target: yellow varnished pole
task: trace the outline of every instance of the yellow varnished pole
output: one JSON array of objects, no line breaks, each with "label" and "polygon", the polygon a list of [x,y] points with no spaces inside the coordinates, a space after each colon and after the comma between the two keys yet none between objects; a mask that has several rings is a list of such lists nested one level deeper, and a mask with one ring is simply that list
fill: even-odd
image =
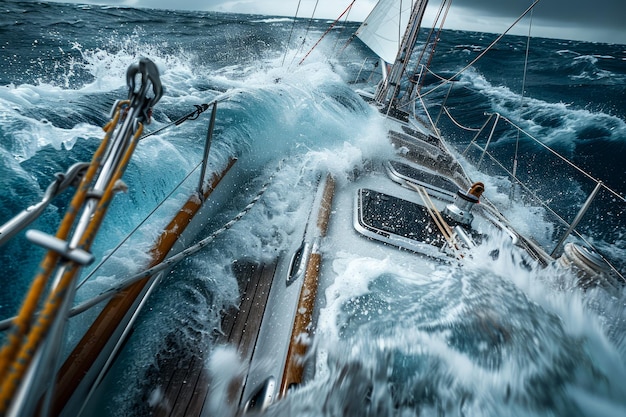
[{"label": "yellow varnished pole", "polygon": [[[1,377],[0,394],[0,414],[4,413],[10,404],[11,399],[24,375],[41,341],[47,333],[63,303],[64,297],[80,268],[77,264],[69,263],[56,286],[49,295],[34,325],[30,327],[38,301],[60,257],[58,253],[49,251],[40,266],[40,270],[33,283],[14,324],[14,329],[1,353],[0,372]],[[106,125],[104,129],[107,133],[95,154],[83,179],[57,232],[56,238],[66,240],[79,211],[85,202],[93,180],[99,169],[111,135],[119,120],[120,113],[119,106],[113,120]],[[144,127],[140,124],[138,129],[113,177],[99,201],[94,214],[86,231],[79,241],[78,248],[88,251],[112,198],[114,184],[122,175]]]}]

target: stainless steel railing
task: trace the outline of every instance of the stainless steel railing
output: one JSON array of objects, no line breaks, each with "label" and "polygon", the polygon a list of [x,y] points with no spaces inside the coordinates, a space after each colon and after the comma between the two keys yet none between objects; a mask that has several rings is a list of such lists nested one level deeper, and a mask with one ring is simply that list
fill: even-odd
[{"label": "stainless steel railing", "polygon": [[[553,149],[548,146],[504,116],[498,113],[488,114],[488,120],[478,129],[465,128],[453,118],[448,109],[442,106],[443,111],[455,125],[467,130],[476,132],[473,138],[461,153],[466,158],[470,149],[475,148],[481,152],[475,167],[481,169],[486,157],[496,166],[507,174],[512,183],[510,187],[519,187],[536,202],[553,215],[565,230],[558,239],[556,244],[550,252],[551,257],[555,257],[559,255],[565,242],[570,236],[574,235],[595,251],[599,252],[589,238],[580,233],[576,229],[598,196],[602,192],[608,195],[614,201],[622,205],[621,210],[626,212],[626,198],[611,188],[603,181],[596,178]],[[490,148],[493,144],[499,123],[505,123],[517,133],[533,141],[579,177],[589,182],[592,187],[584,202],[578,207],[575,215],[571,221],[564,220],[568,216],[561,214],[550,204],[553,198],[543,198],[528,184],[518,175],[517,156],[512,162],[512,169],[508,168],[502,160],[492,153]],[[620,272],[605,258],[607,262],[618,276],[625,281],[624,275]],[[614,217],[620,217],[619,213]]]}]

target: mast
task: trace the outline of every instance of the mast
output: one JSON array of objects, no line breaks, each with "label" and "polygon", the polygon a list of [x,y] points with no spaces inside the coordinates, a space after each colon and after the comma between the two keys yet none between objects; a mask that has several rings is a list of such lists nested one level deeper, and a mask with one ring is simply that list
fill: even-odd
[{"label": "mast", "polygon": [[415,62],[415,66],[413,71],[413,75],[410,79],[409,85],[403,97],[403,105],[413,100],[421,88],[424,79],[423,68],[429,68],[432,60],[448,13],[453,0],[442,0],[440,7],[432,27],[426,39],[423,49]]},{"label": "mast", "polygon": [[375,100],[379,103],[389,107],[396,107],[398,96],[400,89],[400,81],[405,72],[415,45],[428,0],[417,0],[413,5],[409,21],[400,46],[396,55],[396,58],[387,78],[380,83],[376,91]]}]

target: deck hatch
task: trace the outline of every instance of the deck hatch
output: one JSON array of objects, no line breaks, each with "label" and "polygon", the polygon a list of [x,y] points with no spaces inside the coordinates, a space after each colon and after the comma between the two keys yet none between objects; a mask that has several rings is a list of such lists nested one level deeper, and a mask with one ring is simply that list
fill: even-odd
[{"label": "deck hatch", "polygon": [[442,247],[446,242],[425,207],[416,203],[386,194],[369,189],[358,189],[355,219],[355,227],[361,234],[390,244],[419,252],[426,252],[430,255],[433,249]]},{"label": "deck hatch", "polygon": [[442,176],[422,170],[398,161],[389,161],[387,164],[387,171],[391,179],[402,184],[407,181],[424,186],[428,191],[433,191],[438,195],[454,197],[459,188],[454,182]]}]

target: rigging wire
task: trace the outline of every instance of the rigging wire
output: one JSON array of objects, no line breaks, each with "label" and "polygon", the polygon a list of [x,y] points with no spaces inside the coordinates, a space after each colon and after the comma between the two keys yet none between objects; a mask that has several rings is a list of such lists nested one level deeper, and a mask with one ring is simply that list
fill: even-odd
[{"label": "rigging wire", "polygon": [[[362,22],[360,27],[347,39],[342,47],[336,54],[336,58],[339,58],[347,48],[357,36],[357,34],[360,29],[367,20],[367,17],[364,22]],[[334,51],[335,50],[337,50],[337,44],[339,40],[338,38],[336,45],[335,43]],[[349,14],[349,12],[345,19],[347,22]],[[352,6],[351,4],[350,7]]]},{"label": "rigging wire", "polygon": [[220,228],[208,236],[202,239],[193,245],[157,264],[124,280],[115,286],[105,291],[99,295],[76,306],[69,311],[73,315],[77,315],[87,310],[102,301],[111,297],[139,280],[147,278],[172,267],[186,258],[195,254],[205,247],[223,233],[231,228],[248,213],[249,213],[270,186],[276,174],[280,170],[283,161],[280,161],[278,168],[267,180],[259,190],[253,199],[237,214]]},{"label": "rigging wire", "polygon": [[154,135],[174,125],[178,126],[187,120],[194,120],[198,118],[202,112],[206,111],[210,104],[204,103],[200,105],[194,105],[197,109],[186,115],[181,117],[175,121],[171,122],[160,128],[156,130],[141,136],[138,140],[142,140]]},{"label": "rigging wire", "polygon": [[[527,37],[525,57],[524,64],[522,85],[520,97],[519,114],[519,118],[518,122],[521,126],[522,118],[523,104],[525,96],[525,87],[527,74],[529,51],[530,47],[531,33],[533,16],[532,9],[530,13],[530,18]],[[513,169],[512,171],[514,176],[516,175],[518,163],[519,142],[520,138],[520,131],[518,130],[517,132],[515,148],[513,165]]]},{"label": "rigging wire", "polygon": [[[107,260],[111,258],[128,239],[156,212],[180,187],[200,166],[200,162],[173,188],[170,192],[137,226],[102,259],[76,287],[76,289],[82,287],[85,283]],[[195,120],[212,105],[228,100],[235,93],[231,92],[217,97],[216,99],[209,103],[205,103],[198,105],[194,105],[195,110],[164,126],[147,134],[140,136],[136,141],[140,141],[146,138],[161,132],[166,129],[175,125],[178,126],[188,120]],[[15,317],[0,322],[0,330],[5,330],[13,324]]]},{"label": "rigging wire", "polygon": [[[444,26],[451,6],[452,0],[443,0],[432,27],[426,39],[425,47],[423,49],[417,61],[414,73],[418,72],[417,66],[422,62],[424,54],[425,54],[427,45],[432,42],[425,68],[429,68],[431,63]],[[423,83],[423,78],[421,78],[420,83],[417,87],[418,93]],[[441,20],[438,29],[434,26]],[[441,16],[443,12],[443,18]],[[411,95],[408,96],[410,99]]]},{"label": "rigging wire", "polygon": [[[127,240],[154,214],[188,179],[202,164],[200,161],[148,214],[138,225],[101,260],[77,286],[78,290],[108,259],[112,257]],[[231,97],[233,93],[226,93],[209,103],[205,103],[198,105],[194,105],[195,110],[180,118],[154,131],[142,136],[139,140],[144,139],[175,125],[178,126],[188,120],[196,120],[205,111],[210,107],[227,100]]]},{"label": "rigging wire", "polygon": [[[136,282],[154,275],[172,267],[188,257],[194,255],[213,241],[219,236],[231,228],[248,213],[249,213],[270,186],[276,174],[282,167],[283,160],[281,160],[275,172],[270,176],[250,202],[238,213],[221,227],[208,236],[182,251],[145,270],[135,274],[125,279],[96,296],[89,299],[77,305],[70,309],[68,316],[73,317],[86,311],[95,306],[101,302],[111,298],[116,294],[125,289]],[[0,321],[0,331],[5,330],[9,328],[14,318]]]},{"label": "rigging wire", "polygon": [[[332,49],[333,51],[337,51],[338,50],[338,46],[340,39],[340,37],[343,33],[346,28],[347,21],[348,21],[351,10],[352,5],[355,1],[354,0],[350,6],[350,9],[346,15],[343,21],[344,25],[340,31],[339,30],[338,35],[334,45]],[[336,53],[334,57],[339,58],[342,53],[344,49],[343,49]]]},{"label": "rigging wire", "polygon": [[[15,319],[12,323],[13,329],[6,342],[0,351],[0,375],[2,375],[3,383],[11,371],[10,367],[17,357],[21,348],[25,345],[28,334],[31,330],[37,308],[43,297],[46,286],[61,255],[55,252],[49,251],[46,255],[40,267],[40,271],[34,279],[29,290]],[[81,185],[70,204],[72,210],[68,210],[57,232],[56,237],[65,240],[70,236],[72,226],[86,198],[88,188],[86,185],[90,184],[96,176],[100,162],[107,151],[110,140],[121,114],[121,107],[129,102],[120,102],[112,120],[105,127],[105,135],[94,155],[87,171],[81,181]],[[4,407],[8,406],[8,399],[11,395],[7,395],[0,404],[0,414],[4,413]],[[20,380],[24,371],[20,371]],[[16,387],[11,387],[12,392]]]},{"label": "rigging wire", "polygon": [[[9,341],[2,350],[2,384],[0,390],[0,415],[4,413],[10,405],[10,399],[27,375],[29,368],[48,333],[56,324],[59,316],[65,308],[65,296],[73,291],[73,283],[80,266],[75,261],[55,271],[56,262],[61,254],[49,250],[40,267],[40,271],[35,278],[40,284],[31,288],[16,320],[13,333],[11,333]],[[79,219],[79,223],[76,229],[80,230],[80,223],[90,208],[92,213],[80,236],[72,235],[72,240],[78,238],[77,247],[84,250],[88,250],[104,218],[108,206],[115,191],[115,183],[122,177],[143,130],[143,123],[138,122],[134,131],[122,128],[131,125],[124,123],[121,130],[117,130],[112,143],[124,138],[132,138],[119,155],[119,159],[104,188],[97,204],[91,207],[87,206],[90,180],[96,175],[89,175],[90,171],[96,172],[100,165],[100,157],[95,154],[89,169],[72,201],[72,210],[68,210],[58,231],[57,236],[69,237],[68,232],[77,216],[78,208],[85,205],[85,210]],[[32,323],[27,323],[27,332],[23,332],[23,325],[35,317],[34,301],[41,299],[41,283],[45,283],[54,271],[56,274],[54,286],[43,302],[43,306],[40,313]],[[100,154],[110,149],[106,145],[109,141],[104,139],[96,154]],[[132,101],[130,116],[135,116],[137,105]],[[107,135],[114,131],[117,123],[108,125]],[[117,106],[116,115],[121,112],[120,106]],[[6,368],[10,363],[10,369]]]},{"label": "rigging wire", "polygon": [[457,121],[450,113],[447,107],[443,106],[445,107],[442,107],[443,110],[449,118],[454,125],[463,130],[477,132],[481,131],[482,129],[477,128],[473,128],[464,126]]},{"label": "rigging wire", "polygon": [[294,63],[295,60],[297,55],[301,52],[307,39],[308,34],[312,25],[313,20],[319,3],[319,0],[317,0],[315,5],[311,16],[309,19],[306,30],[299,48],[298,49],[296,53],[292,59],[290,66]]},{"label": "rigging wire", "polygon": [[[397,38],[399,42],[398,45],[396,49],[400,50],[404,31],[408,29],[401,26],[402,19],[403,3],[403,2],[404,1],[400,0],[399,5],[399,12],[397,30]],[[413,6],[412,0],[411,0],[411,10]]]},{"label": "rigging wire", "polygon": [[352,0],[350,4],[341,14],[329,27],[319,39],[311,48],[298,64],[299,65],[301,65],[315,48],[316,48],[323,39],[333,28],[336,24],[344,15],[350,11],[352,7],[356,0]]},{"label": "rigging wire", "polygon": [[188,179],[201,166],[202,162],[199,162],[160,202],[159,202],[137,226],[109,252],[81,281],[76,288],[79,289],[98,271],[100,267],[110,259],[133,234],[137,232],[139,228],[143,226],[158,209],[163,206],[163,205]]},{"label": "rigging wire", "polygon": [[423,94],[420,95],[424,97],[432,93],[437,90],[441,87],[449,82],[451,82],[461,74],[471,67],[479,60],[499,42],[506,34],[538,4],[540,0],[534,0],[534,2],[500,35],[482,52],[474,59],[468,64],[451,77],[445,81]]},{"label": "rigging wire", "polygon": [[241,91],[231,91],[229,92],[225,92],[218,96],[212,101],[208,103],[204,103],[199,105],[195,104],[193,105],[196,109],[189,113],[172,122],[171,122],[156,130],[143,135],[139,139],[140,141],[161,132],[166,129],[175,125],[178,126],[184,122],[190,120],[195,120],[199,118],[199,116],[211,106],[225,101],[230,99],[232,95],[237,93],[241,93]]},{"label": "rigging wire", "polygon": [[284,65],[289,48],[292,37],[295,27],[296,22],[301,4],[301,0],[299,0],[293,20],[285,50],[281,64],[281,66],[285,66]]}]

